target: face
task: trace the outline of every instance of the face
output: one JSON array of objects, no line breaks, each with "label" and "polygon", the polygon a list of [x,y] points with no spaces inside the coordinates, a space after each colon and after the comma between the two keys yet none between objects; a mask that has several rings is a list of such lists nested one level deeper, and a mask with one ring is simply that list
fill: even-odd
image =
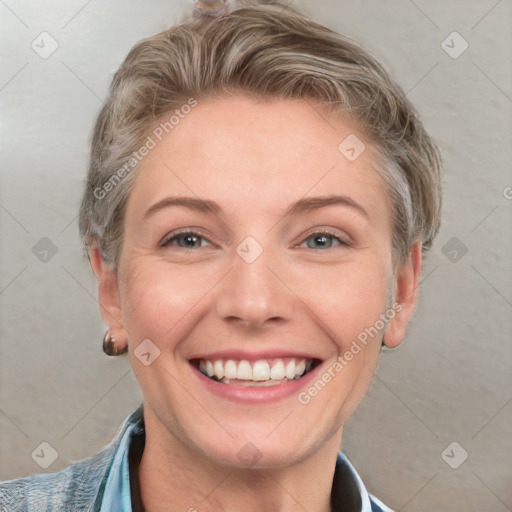
[{"label": "face", "polygon": [[[99,271],[101,304],[125,327],[133,368],[145,396],[145,407],[157,420],[163,432],[187,450],[223,464],[242,466],[252,456],[262,466],[277,467],[308,457],[337,433],[365,394],[376,365],[383,334],[383,317],[389,322],[385,331],[391,345],[399,344],[414,304],[419,262],[418,250],[398,274],[394,275],[391,253],[392,215],[384,184],[374,168],[369,148],[353,161],[337,148],[350,134],[365,139],[345,118],[328,116],[304,101],[257,101],[243,97],[202,100],[142,161],[127,203],[122,247],[117,273]],[[144,352],[159,356],[147,367],[139,361],[137,348],[145,339]],[[395,287],[401,306],[392,310],[388,294]]]}]

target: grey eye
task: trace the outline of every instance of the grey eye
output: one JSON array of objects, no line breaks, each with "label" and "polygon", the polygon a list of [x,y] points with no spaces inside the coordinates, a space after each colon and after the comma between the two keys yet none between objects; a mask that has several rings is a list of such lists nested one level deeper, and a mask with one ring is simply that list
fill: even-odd
[{"label": "grey eye", "polygon": [[[329,233],[316,233],[306,238],[307,247],[313,249],[322,248],[330,248],[334,245],[340,245],[345,243],[341,239]],[[309,243],[310,240],[313,243]]]},{"label": "grey eye", "polygon": [[162,243],[162,246],[167,246],[173,243],[179,247],[184,248],[193,249],[202,247],[201,241],[206,240],[203,236],[193,232],[183,232],[172,236]]}]

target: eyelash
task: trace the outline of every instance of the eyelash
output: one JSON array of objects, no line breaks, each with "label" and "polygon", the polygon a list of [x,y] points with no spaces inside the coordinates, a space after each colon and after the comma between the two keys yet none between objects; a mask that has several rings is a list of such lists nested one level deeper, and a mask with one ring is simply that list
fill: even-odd
[{"label": "eyelash", "polygon": [[[199,231],[186,230],[176,233],[172,234],[169,238],[167,238],[161,243],[161,247],[166,247],[168,246],[181,235],[192,235],[209,242],[208,238],[202,233]],[[302,243],[306,241],[316,235],[327,235],[339,242],[339,246],[350,246],[351,244],[346,240],[337,235],[333,232],[327,229],[323,229],[325,230],[314,231],[306,236]],[[334,247],[327,247],[327,249],[331,249]],[[182,247],[178,247],[182,249],[187,249]],[[190,250],[196,250],[195,248]]]}]

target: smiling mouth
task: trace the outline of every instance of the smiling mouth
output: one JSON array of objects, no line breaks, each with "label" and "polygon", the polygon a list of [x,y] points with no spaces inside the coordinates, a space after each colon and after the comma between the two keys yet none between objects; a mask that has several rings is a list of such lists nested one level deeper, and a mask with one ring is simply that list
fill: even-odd
[{"label": "smiling mouth", "polygon": [[195,359],[190,361],[193,366],[210,379],[223,384],[246,386],[273,386],[300,379],[322,362],[316,359],[288,357],[284,358],[263,359],[251,362],[247,360],[220,360]]}]

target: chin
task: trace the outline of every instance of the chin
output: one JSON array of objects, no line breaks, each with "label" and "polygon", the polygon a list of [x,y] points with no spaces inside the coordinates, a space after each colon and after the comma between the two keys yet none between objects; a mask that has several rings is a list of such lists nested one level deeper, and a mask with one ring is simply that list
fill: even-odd
[{"label": "chin", "polygon": [[[242,469],[264,469],[289,467],[308,457],[318,449],[324,436],[317,426],[311,425],[309,432],[297,428],[291,419],[294,415],[293,411],[280,427],[276,422],[265,422],[257,424],[231,425],[226,425],[226,429],[230,432],[231,436],[224,432],[225,436],[212,438],[211,431],[205,432],[197,432],[197,436],[191,441],[206,457],[219,464]],[[285,429],[284,424],[290,420],[290,421]]]}]

